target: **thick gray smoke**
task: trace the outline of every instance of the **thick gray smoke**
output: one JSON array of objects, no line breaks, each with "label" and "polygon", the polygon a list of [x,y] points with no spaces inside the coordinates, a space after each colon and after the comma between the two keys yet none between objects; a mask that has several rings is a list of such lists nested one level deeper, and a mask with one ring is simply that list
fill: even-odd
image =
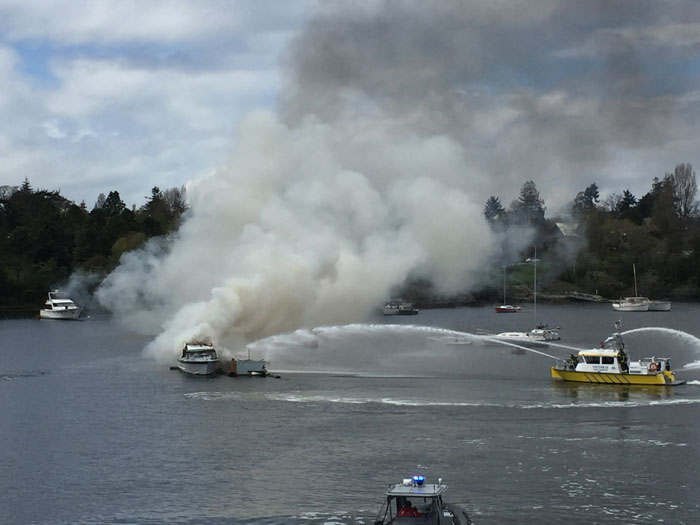
[{"label": "thick gray smoke", "polygon": [[348,169],[340,159],[358,145],[339,140],[332,128],[311,119],[291,128],[281,124],[271,113],[252,113],[241,126],[238,146],[229,164],[188,188],[192,212],[169,247],[153,243],[144,250],[127,255],[98,293],[101,302],[132,326],[161,332],[146,351],[157,358],[171,359],[186,340],[209,337],[220,347],[241,350],[246,342],[295,328],[363,320],[385,300],[392,287],[403,282],[411,272],[428,277],[443,291],[465,290],[473,285],[491,252],[491,235],[482,215],[482,204],[441,179],[461,167],[460,149],[448,139],[421,140],[411,133],[389,137],[378,136],[366,153],[363,172]]},{"label": "thick gray smoke", "polygon": [[[662,176],[694,151],[688,142],[698,145],[695,128],[700,115],[695,58],[700,42],[700,2],[618,1],[614,0],[578,2],[559,0],[501,2],[476,0],[432,2],[407,0],[401,1],[326,3],[288,53],[287,86],[281,97],[281,114],[285,122],[296,123],[311,114],[352,134],[393,134],[409,128],[422,138],[448,137],[461,147],[465,164],[450,175],[453,182],[471,192],[499,196],[507,206],[525,181],[534,179],[552,214],[590,184],[596,181],[603,196],[630,188],[638,197],[650,189],[652,178]],[[353,166],[365,158],[354,155],[346,160]]]},{"label": "thick gray smoke", "polygon": [[251,340],[294,329],[364,320],[408,274],[427,276],[443,291],[468,290],[493,263],[498,244],[482,217],[483,202],[492,194],[510,204],[525,181],[534,179],[550,211],[554,211],[591,183],[617,193],[628,187],[626,175],[643,166],[650,180],[689,158],[677,158],[695,134],[698,95],[683,89],[688,75],[667,59],[673,52],[678,59],[700,46],[700,38],[687,21],[700,19],[696,3],[619,2],[572,2],[561,0],[538,2],[450,1],[435,3],[408,1],[323,3],[284,58],[279,114],[250,114],[240,126],[237,146],[229,162],[206,178],[188,185],[191,213],[175,239],[126,256],[98,293],[100,301],[128,323],[158,335],[148,349],[149,354],[169,360],[187,338],[206,337],[234,352]]}]

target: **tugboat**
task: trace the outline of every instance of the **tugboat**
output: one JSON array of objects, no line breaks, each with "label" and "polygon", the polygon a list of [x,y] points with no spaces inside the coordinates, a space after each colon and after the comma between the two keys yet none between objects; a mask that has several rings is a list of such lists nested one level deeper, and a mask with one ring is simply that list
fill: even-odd
[{"label": "tugboat", "polygon": [[425,477],[421,475],[415,475],[390,487],[386,494],[386,500],[373,524],[378,525],[405,524],[428,525],[471,525],[472,521],[464,509],[456,505],[444,503],[442,497],[447,488],[440,477],[435,484],[425,482]]},{"label": "tugboat", "polygon": [[551,377],[565,381],[586,383],[661,386],[678,386],[687,381],[676,381],[669,358],[652,356],[632,361],[625,349],[625,345],[620,331],[621,323],[617,320],[615,327],[617,331],[601,343],[601,348],[597,349],[579,351],[577,356],[572,354],[566,362],[560,362],[551,368]]}]

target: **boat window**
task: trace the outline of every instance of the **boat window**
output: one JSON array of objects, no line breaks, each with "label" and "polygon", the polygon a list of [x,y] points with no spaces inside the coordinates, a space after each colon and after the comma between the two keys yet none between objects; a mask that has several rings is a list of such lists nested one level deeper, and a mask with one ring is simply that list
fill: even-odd
[{"label": "boat window", "polygon": [[598,356],[584,356],[585,362],[588,364],[600,364],[600,357]]},{"label": "boat window", "polygon": [[614,357],[610,356],[603,356],[602,359],[602,364],[607,364],[609,365],[614,364]]}]

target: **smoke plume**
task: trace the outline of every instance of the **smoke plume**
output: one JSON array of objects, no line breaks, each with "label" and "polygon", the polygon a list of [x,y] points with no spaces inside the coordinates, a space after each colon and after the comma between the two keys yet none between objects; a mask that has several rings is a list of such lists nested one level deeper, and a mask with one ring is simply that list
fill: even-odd
[{"label": "smoke plume", "polygon": [[670,158],[686,145],[698,109],[697,95],[683,89],[688,77],[678,68],[671,87],[667,70],[653,68],[670,54],[692,50],[700,41],[686,22],[699,13],[692,3],[680,2],[660,20],[654,2],[537,2],[406,2],[322,3],[283,58],[283,83],[277,113],[256,112],[243,119],[231,159],[209,176],[188,185],[189,215],[173,239],[151,242],[143,251],[127,254],[99,291],[99,300],[127,323],[155,335],[147,354],[169,360],[186,339],[210,337],[218,346],[239,352],[245,343],[281,332],[321,325],[363,321],[408,275],[428,277],[441,292],[467,291],[493,262],[495,240],[481,214],[487,196],[498,195],[508,204],[526,180],[536,181],[549,210],[555,210],[594,181],[602,190],[621,191],[626,185],[625,173],[641,165],[650,170],[648,181],[682,159]]},{"label": "smoke plume", "polygon": [[333,128],[311,119],[292,127],[282,124],[272,113],[260,112],[249,115],[241,125],[238,145],[229,163],[188,188],[191,209],[185,222],[170,243],[154,242],[141,251],[127,254],[98,292],[101,303],[132,326],[159,333],[146,350],[154,358],[171,359],[187,339],[210,338],[219,346],[237,352],[249,341],[302,327],[360,321],[382,304],[393,287],[402,283],[411,272],[431,279],[439,290],[454,292],[472,287],[491,250],[491,235],[478,204],[466,192],[440,181],[442,175],[460,167],[460,150],[447,139],[421,140],[409,133],[403,136],[379,137],[372,144],[366,143],[365,170],[348,169],[341,159],[359,145],[339,140]]}]

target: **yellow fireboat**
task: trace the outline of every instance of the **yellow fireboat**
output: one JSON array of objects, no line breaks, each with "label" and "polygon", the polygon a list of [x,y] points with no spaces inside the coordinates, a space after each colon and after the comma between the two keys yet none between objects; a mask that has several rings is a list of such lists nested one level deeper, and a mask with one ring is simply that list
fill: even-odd
[{"label": "yellow fireboat", "polygon": [[625,347],[620,330],[619,320],[615,325],[617,331],[605,340],[599,349],[585,350],[578,351],[578,356],[572,354],[568,360],[559,362],[551,368],[551,378],[572,382],[606,384],[658,386],[677,386],[685,383],[685,381],[676,381],[674,373],[671,369],[670,359],[663,357],[645,357],[636,361],[630,360],[628,355],[625,351]]}]

